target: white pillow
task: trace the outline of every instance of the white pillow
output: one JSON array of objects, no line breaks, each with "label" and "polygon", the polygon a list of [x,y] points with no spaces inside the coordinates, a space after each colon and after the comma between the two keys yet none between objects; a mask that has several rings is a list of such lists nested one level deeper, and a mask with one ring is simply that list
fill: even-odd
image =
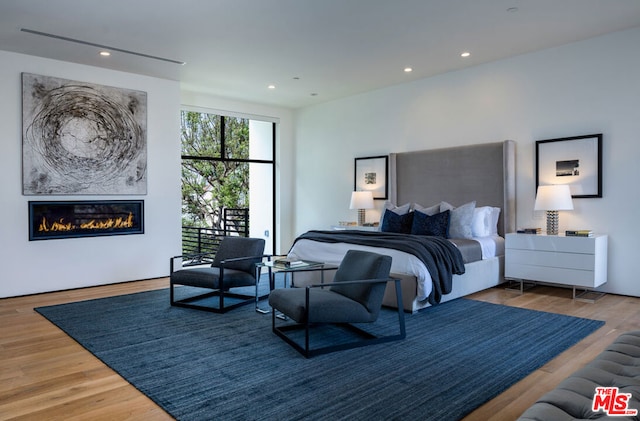
[{"label": "white pillow", "polygon": [[498,222],[501,208],[497,207],[484,206],[482,207],[475,208],[471,226],[473,237],[483,237],[487,236],[498,235]]},{"label": "white pillow", "polygon": [[501,210],[501,208],[497,207],[492,207],[491,217],[489,221],[489,227],[490,235],[498,235],[498,223]]},{"label": "white pillow", "polygon": [[404,215],[410,212],[411,204],[409,203],[400,206],[396,206],[396,205],[389,201],[385,201],[384,205],[382,209],[379,224],[379,230],[382,226],[385,212],[387,209],[399,215]]},{"label": "white pillow", "polygon": [[491,235],[491,222],[493,218],[493,208],[487,206],[482,207],[478,207],[474,209],[471,226],[472,236],[475,237],[485,237]]}]

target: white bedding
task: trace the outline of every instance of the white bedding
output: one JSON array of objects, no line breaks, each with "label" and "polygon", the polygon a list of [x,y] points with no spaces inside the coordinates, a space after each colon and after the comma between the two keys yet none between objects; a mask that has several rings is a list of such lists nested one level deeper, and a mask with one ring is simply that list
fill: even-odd
[{"label": "white bedding", "polygon": [[[303,239],[299,239],[290,250],[288,257],[334,264],[339,264],[348,250],[353,249],[382,253],[392,257],[391,273],[405,274],[417,277],[417,299],[421,301],[426,299],[432,291],[432,278],[424,264],[414,255],[393,249],[382,248],[345,243],[330,243]],[[504,254],[504,238],[497,236],[474,238],[481,244],[483,260]]]},{"label": "white bedding", "polygon": [[478,237],[472,238],[480,243],[482,251],[482,256],[483,260],[491,258],[498,256],[504,255],[505,249],[505,242],[504,238],[497,235],[482,237]]}]

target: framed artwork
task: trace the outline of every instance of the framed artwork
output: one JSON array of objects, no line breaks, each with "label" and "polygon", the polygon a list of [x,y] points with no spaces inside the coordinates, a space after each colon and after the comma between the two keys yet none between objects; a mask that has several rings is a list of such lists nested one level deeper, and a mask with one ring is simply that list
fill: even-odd
[{"label": "framed artwork", "polygon": [[23,195],[135,195],[147,193],[147,96],[145,92],[106,86],[26,73],[22,73],[22,137]]},{"label": "framed artwork", "polygon": [[536,188],[541,185],[568,184],[573,198],[602,198],[602,133],[580,136],[536,141]]},{"label": "framed artwork", "polygon": [[355,158],[354,191],[372,191],[374,200],[386,200],[388,197],[388,155],[380,156]]}]

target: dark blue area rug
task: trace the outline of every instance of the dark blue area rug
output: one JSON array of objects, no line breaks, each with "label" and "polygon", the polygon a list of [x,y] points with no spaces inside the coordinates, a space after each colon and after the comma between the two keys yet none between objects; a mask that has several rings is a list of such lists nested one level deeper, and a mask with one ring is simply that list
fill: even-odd
[{"label": "dark blue area rug", "polygon": [[[153,291],[36,309],[178,420],[290,420],[315,419],[384,420],[458,420],[602,326],[604,322],[516,308],[465,299],[459,299],[407,316],[407,340],[323,355],[307,360],[271,332],[271,316],[256,313],[251,305],[221,315],[169,306],[168,290]],[[392,311],[385,311],[378,326],[385,329],[397,322]]]}]

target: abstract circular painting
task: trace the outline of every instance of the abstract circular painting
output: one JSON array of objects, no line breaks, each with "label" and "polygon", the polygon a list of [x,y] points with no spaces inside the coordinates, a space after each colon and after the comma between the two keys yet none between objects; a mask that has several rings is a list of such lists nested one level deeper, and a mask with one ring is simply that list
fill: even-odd
[{"label": "abstract circular painting", "polygon": [[147,104],[145,92],[22,73],[23,113],[23,195],[146,194],[146,164]]}]

